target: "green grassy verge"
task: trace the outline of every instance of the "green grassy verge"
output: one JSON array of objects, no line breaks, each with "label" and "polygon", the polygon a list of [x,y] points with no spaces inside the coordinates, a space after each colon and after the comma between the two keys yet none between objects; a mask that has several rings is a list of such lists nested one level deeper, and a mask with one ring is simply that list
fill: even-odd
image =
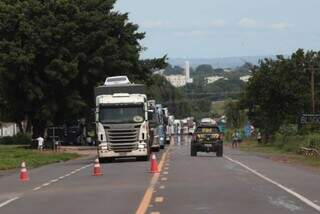
[{"label": "green grassy verge", "polygon": [[215,114],[220,115],[222,115],[220,116],[224,115],[225,107],[225,101],[214,101],[216,102],[212,102],[212,108],[215,113]]},{"label": "green grassy verge", "polygon": [[320,158],[316,157],[305,156],[300,154],[298,154],[295,152],[288,151],[289,149],[285,147],[280,147],[275,144],[263,144],[259,145],[256,141],[248,140],[247,140],[240,144],[240,150],[247,152],[255,153],[277,161],[288,163],[297,164],[319,168],[320,168]]},{"label": "green grassy verge", "polygon": [[79,154],[48,151],[39,152],[39,151],[28,149],[27,150],[24,146],[0,145],[0,170],[4,170],[16,168],[20,167],[22,161],[26,161],[28,168],[33,167],[37,167],[39,166],[57,162],[70,160],[79,157]]}]

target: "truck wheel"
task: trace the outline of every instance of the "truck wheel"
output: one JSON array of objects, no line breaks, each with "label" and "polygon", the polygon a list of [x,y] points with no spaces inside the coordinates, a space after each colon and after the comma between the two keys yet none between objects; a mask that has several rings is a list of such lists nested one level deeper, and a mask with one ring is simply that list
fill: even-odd
[{"label": "truck wheel", "polygon": [[99,158],[99,163],[105,163],[105,159],[103,158]]},{"label": "truck wheel", "polygon": [[197,156],[197,151],[195,147],[196,146],[192,146],[191,144],[191,156]]},{"label": "truck wheel", "polygon": [[223,147],[222,145],[216,153],[217,157],[223,157]]},{"label": "truck wheel", "polygon": [[151,151],[154,152],[159,152],[160,151],[160,147],[155,147],[157,148],[152,148]]},{"label": "truck wheel", "polygon": [[150,156],[148,155],[146,156],[142,156],[136,157],[136,160],[139,161],[149,161]]},{"label": "truck wheel", "polygon": [[164,149],[166,147],[164,145],[160,145],[160,149]]}]

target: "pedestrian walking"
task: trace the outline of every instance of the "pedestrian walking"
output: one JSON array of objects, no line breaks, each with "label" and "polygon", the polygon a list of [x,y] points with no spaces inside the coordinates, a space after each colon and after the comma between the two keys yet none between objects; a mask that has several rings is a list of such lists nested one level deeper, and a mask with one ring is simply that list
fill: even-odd
[{"label": "pedestrian walking", "polygon": [[43,148],[44,138],[40,136],[36,139],[38,144],[38,149],[39,151],[43,151]]}]

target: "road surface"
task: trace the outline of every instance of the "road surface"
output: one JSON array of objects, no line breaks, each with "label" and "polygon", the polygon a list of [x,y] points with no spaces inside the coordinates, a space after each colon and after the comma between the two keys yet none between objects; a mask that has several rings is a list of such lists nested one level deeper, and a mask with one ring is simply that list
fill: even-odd
[{"label": "road surface", "polygon": [[91,176],[93,169],[93,156],[63,163],[59,163],[30,170],[30,181],[25,183],[19,182],[17,173],[12,173],[0,177],[0,214],[31,214],[44,213],[48,214],[67,213],[151,213],[155,214],[164,213],[216,213],[223,214],[238,213],[280,214],[293,213],[320,213],[320,173],[280,163],[238,151],[225,148],[225,158],[218,158],[213,154],[200,153],[197,157],[190,157],[190,139],[186,137],[174,137],[170,146],[157,155],[161,170],[161,174],[149,174],[149,162],[137,162],[128,160],[102,164],[104,176],[96,177]]}]

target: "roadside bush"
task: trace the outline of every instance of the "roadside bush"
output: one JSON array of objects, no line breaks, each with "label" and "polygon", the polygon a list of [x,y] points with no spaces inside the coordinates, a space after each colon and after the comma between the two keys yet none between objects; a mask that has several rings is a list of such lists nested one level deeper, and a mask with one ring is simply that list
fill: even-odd
[{"label": "roadside bush", "polygon": [[301,147],[306,147],[320,149],[320,134],[299,135],[289,135],[278,133],[275,136],[275,141],[274,145],[281,149],[282,150],[288,152],[294,152],[298,153]]},{"label": "roadside bush", "polygon": [[12,137],[6,137],[0,138],[0,144],[3,145],[31,145],[32,139],[30,135],[26,134],[18,134]]}]

